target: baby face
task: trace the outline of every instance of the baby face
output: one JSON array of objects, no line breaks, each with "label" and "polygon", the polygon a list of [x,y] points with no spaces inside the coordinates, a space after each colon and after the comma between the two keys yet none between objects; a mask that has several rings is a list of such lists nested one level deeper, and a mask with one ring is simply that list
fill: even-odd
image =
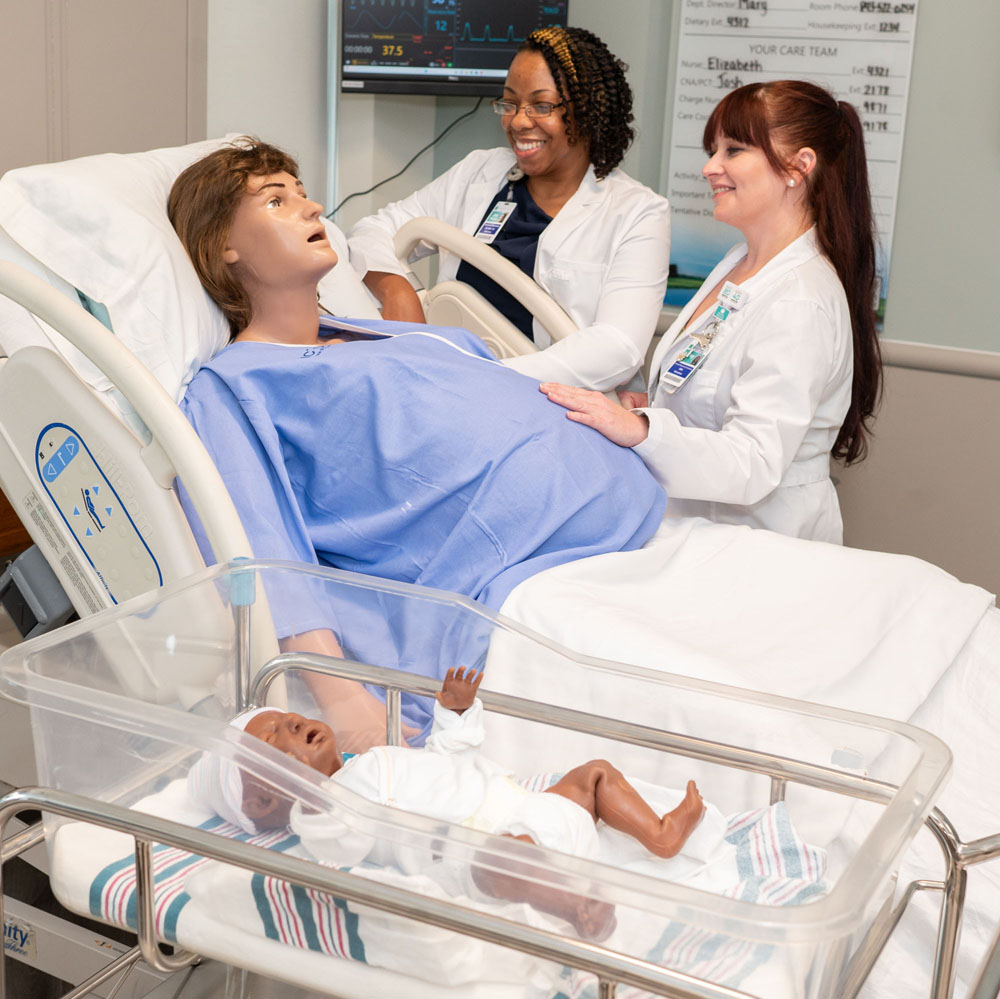
[{"label": "baby face", "polygon": [[251,718],[244,728],[247,733],[264,741],[285,753],[328,776],[340,769],[343,764],[334,733],[326,724],[318,720],[307,719],[293,712],[275,711],[265,711]]}]

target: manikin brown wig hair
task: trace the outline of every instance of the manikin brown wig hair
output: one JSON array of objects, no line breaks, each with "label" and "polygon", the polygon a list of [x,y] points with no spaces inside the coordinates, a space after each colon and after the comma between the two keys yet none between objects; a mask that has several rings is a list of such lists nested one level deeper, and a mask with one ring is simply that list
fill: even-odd
[{"label": "manikin brown wig hair", "polygon": [[286,172],[298,178],[298,164],[291,156],[276,147],[249,136],[244,136],[208,154],[184,170],[175,181],[168,197],[168,216],[188,254],[205,289],[222,310],[229,324],[231,339],[249,325],[252,315],[249,297],[223,257],[236,211],[252,177]]}]

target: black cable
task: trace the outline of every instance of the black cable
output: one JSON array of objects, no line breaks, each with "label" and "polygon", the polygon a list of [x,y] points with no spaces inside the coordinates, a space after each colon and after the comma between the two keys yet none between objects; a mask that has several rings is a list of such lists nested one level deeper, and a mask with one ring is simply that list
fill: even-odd
[{"label": "black cable", "polygon": [[424,152],[429,149],[442,139],[448,132],[463,120],[473,115],[480,107],[484,99],[481,95],[475,106],[469,111],[464,113],[453,121],[436,137],[429,143],[420,149],[398,172],[363,191],[354,192],[346,197],[324,217],[331,219],[341,209],[346,202],[356,197],[365,195],[402,175],[416,160]]}]

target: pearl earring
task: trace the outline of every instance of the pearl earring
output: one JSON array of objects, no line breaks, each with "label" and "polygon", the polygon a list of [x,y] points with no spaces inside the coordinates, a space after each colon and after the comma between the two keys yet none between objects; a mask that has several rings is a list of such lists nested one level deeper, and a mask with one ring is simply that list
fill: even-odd
[{"label": "pearl earring", "polygon": [[795,179],[789,179],[787,183],[789,188],[790,187],[795,187],[796,183]]}]

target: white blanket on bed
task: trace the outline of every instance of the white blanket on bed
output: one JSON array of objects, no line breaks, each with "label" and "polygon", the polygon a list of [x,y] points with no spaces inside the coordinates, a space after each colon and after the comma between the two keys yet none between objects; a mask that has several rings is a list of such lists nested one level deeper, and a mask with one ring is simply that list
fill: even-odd
[{"label": "white blanket on bed", "polygon": [[[969,839],[1000,831],[1000,789],[982,778],[1000,758],[998,687],[991,680],[1000,664],[1000,617],[992,595],[918,559],[802,541],[748,528],[666,519],[655,537],[640,551],[599,556],[546,571],[521,584],[504,603],[502,613],[580,653],[916,723],[942,737],[956,755],[955,769],[939,805],[954,812],[960,835]],[[927,992],[928,974],[912,958],[933,948],[936,896],[921,899],[925,914],[886,951],[864,996],[917,995]],[[520,657],[495,657],[488,666],[488,688],[598,711],[585,691],[561,689],[554,673]],[[969,977],[1000,916],[1000,862],[972,871],[960,976]],[[911,855],[903,872],[907,877],[936,876],[940,853],[932,841]],[[501,726],[492,726],[484,751],[496,755],[508,751]],[[601,684],[600,698],[614,697],[610,684]]]},{"label": "white blanket on bed", "polygon": [[643,550],[597,556],[542,572],[519,586],[503,605],[502,613],[576,651],[613,660],[904,720],[910,717],[955,658],[994,597],[918,559],[799,540],[747,527],[711,524],[700,519],[667,519]]}]

